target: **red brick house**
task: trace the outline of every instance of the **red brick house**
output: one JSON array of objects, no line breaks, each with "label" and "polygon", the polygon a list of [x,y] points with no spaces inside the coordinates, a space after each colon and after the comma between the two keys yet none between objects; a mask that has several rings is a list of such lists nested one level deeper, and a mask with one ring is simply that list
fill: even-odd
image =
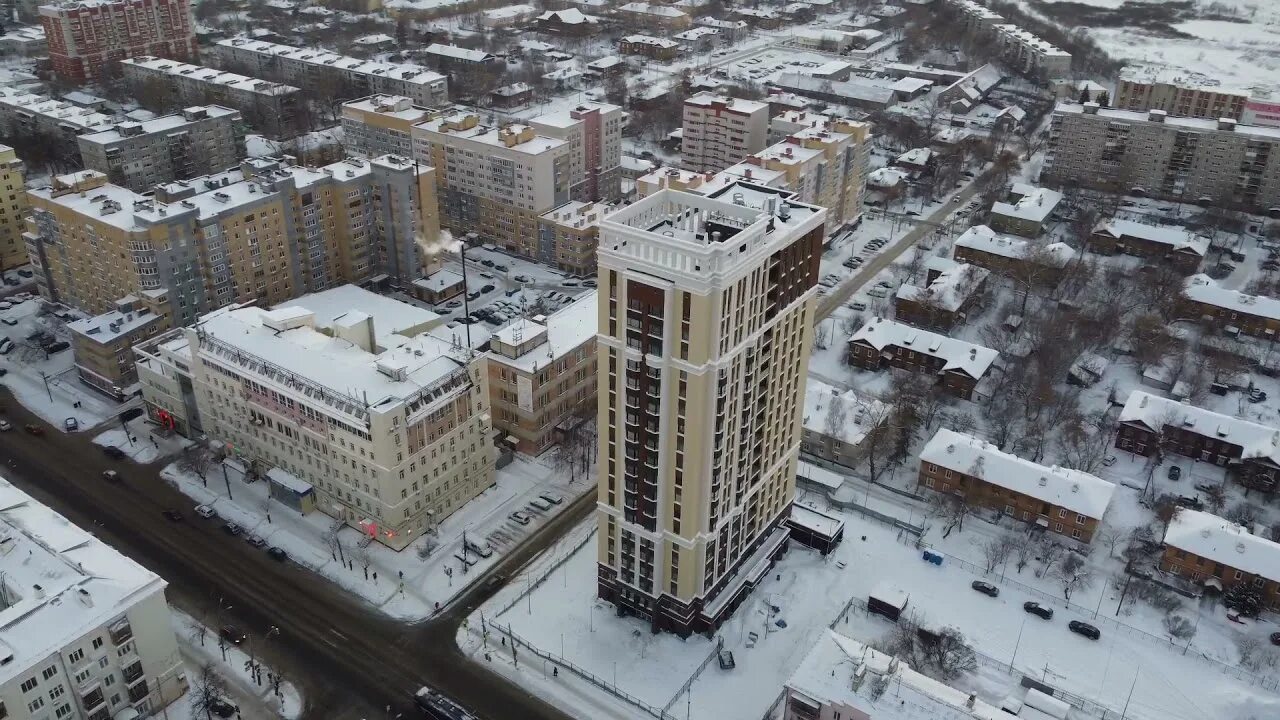
[{"label": "red brick house", "polygon": [[974,305],[981,295],[989,271],[972,265],[952,263],[953,267],[943,270],[929,270],[928,283],[925,287],[906,285],[899,287],[895,299],[895,316],[898,321],[919,327],[945,332],[964,319],[969,308]]},{"label": "red brick house", "polygon": [[1064,243],[1045,243],[1004,235],[983,224],[970,228],[956,240],[953,249],[953,258],[958,262],[972,264],[1002,275],[1022,274],[1022,265],[1027,262],[1038,262],[1046,265],[1049,271],[1045,274],[1047,280],[1060,273],[1075,255],[1075,251]]},{"label": "red brick house", "polygon": [[1217,282],[1202,274],[1189,277],[1184,292],[1184,301],[1187,315],[1196,318],[1208,318],[1218,327],[1228,332],[1234,331],[1240,334],[1275,340],[1280,332],[1280,299],[1264,296],[1252,295],[1220,287]]},{"label": "red brick house", "polygon": [[1224,592],[1241,583],[1251,584],[1259,590],[1263,607],[1275,612],[1280,611],[1280,544],[1261,536],[1250,533],[1246,528],[1209,513],[1180,509],[1170,522],[1165,534],[1164,550],[1159,566],[1163,571]]},{"label": "red brick house", "polygon": [[886,319],[875,318],[853,334],[848,341],[848,363],[858,368],[875,371],[893,367],[934,377],[949,392],[961,398],[972,400],[978,384],[986,375],[999,356],[998,351]]},{"label": "red brick house", "polygon": [[1088,249],[1092,252],[1108,255],[1121,253],[1156,261],[1167,262],[1181,272],[1189,274],[1197,272],[1209,248],[1209,240],[1178,227],[1149,225],[1126,220],[1113,220],[1098,225],[1092,232],[1087,242]]}]

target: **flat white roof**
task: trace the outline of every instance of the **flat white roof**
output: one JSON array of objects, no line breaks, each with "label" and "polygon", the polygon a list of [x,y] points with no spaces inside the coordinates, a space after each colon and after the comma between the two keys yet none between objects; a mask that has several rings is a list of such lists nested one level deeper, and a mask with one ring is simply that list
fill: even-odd
[{"label": "flat white roof", "polygon": [[1115,491],[1115,485],[1089,473],[1067,468],[1045,466],[1002,451],[993,444],[973,436],[941,428],[920,452],[920,461],[930,463],[981,479],[987,482],[1094,519],[1102,519]]},{"label": "flat white roof", "polygon": [[1251,534],[1246,528],[1213,514],[1180,507],[1169,524],[1164,539],[1165,544],[1254,575],[1280,582],[1280,545],[1264,537]]},{"label": "flat white roof", "polygon": [[[219,41],[218,45],[286,58],[315,65],[334,67],[353,73],[386,77],[418,85],[426,85],[444,81],[445,76],[420,65],[409,63],[394,63],[360,59],[317,48],[304,48],[244,38],[232,38]],[[302,12],[326,9],[318,7],[309,7]]]},{"label": "flat white roof", "polygon": [[410,337],[426,330],[441,321],[441,316],[429,310],[368,291],[355,285],[345,284],[318,292],[307,294],[289,301],[282,305],[307,311],[314,315],[316,327],[323,329],[331,328],[340,318],[353,311],[363,312],[373,318],[377,342],[381,345],[391,346],[399,340],[393,336]]},{"label": "flat white roof", "polygon": [[[1280,139],[1280,127],[1261,126],[1236,123],[1233,130],[1218,130],[1218,120],[1185,117],[1165,116],[1161,122],[1165,125],[1207,132],[1232,132],[1239,135],[1246,135],[1273,141]],[[1151,123],[1148,111],[1131,111],[1112,108],[1097,108],[1092,115],[1108,121],[1139,123]],[[1060,115],[1086,115],[1084,106],[1077,103],[1061,102],[1054,108],[1054,113]],[[1088,103],[1094,109],[1095,103]]]},{"label": "flat white roof", "polygon": [[[147,120],[118,123],[114,128],[82,135],[80,141],[98,144],[109,144],[129,138],[169,132],[209,120],[241,115],[239,111],[217,105],[189,107],[183,112],[157,117]],[[186,111],[204,112],[203,116],[189,119],[184,115]]]},{"label": "flat white roof", "polygon": [[472,62],[482,62],[494,58],[494,56],[484,51],[465,48],[454,45],[449,45],[437,43],[432,43],[426,48],[426,52],[432,54],[465,60]]},{"label": "flat white roof", "polygon": [[494,332],[492,337],[502,343],[514,347],[529,342],[531,338],[542,336],[542,341],[517,358],[511,358],[492,351],[489,355],[490,361],[530,373],[553,363],[557,359],[578,348],[596,335],[598,331],[598,293],[594,290],[577,297],[573,302],[548,316],[541,322],[525,318],[519,318]]},{"label": "flat white roof", "polygon": [[124,613],[139,600],[164,590],[164,580],[0,477],[0,550],[7,603],[0,611],[0,654],[11,658],[0,663],[0,684],[7,684],[52,654],[83,638],[87,633],[124,617]]},{"label": "flat white roof", "polygon": [[285,95],[299,91],[296,87],[245,76],[208,67],[163,58],[147,56],[131,57],[121,61],[123,65],[140,67],[174,76],[188,77],[207,84],[224,86],[260,95]]},{"label": "flat white roof", "polygon": [[479,123],[467,129],[451,129],[446,126],[450,123],[459,121],[463,115],[437,117],[414,126],[433,134],[449,138],[459,138],[520,153],[532,155],[540,154],[567,145],[565,140],[535,133],[532,139],[507,146],[501,139],[503,131],[508,129],[518,135],[528,125],[516,124],[501,126]]}]

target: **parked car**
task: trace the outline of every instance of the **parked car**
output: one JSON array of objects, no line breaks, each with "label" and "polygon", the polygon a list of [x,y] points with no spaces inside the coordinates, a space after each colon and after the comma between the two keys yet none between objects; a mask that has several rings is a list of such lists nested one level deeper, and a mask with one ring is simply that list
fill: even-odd
[{"label": "parked car", "polygon": [[256,548],[261,548],[266,545],[266,541],[261,536],[254,534],[246,536],[246,542]]},{"label": "parked car", "polygon": [[1202,511],[1204,508],[1204,503],[1197,497],[1181,496],[1176,501],[1176,505],[1186,508],[1198,511]]},{"label": "parked car", "polygon": [[526,525],[530,523],[531,519],[528,515],[520,511],[514,511],[509,514],[509,518],[522,525]]},{"label": "parked car", "polygon": [[64,418],[64,429],[69,432],[73,432],[79,429],[78,419],[73,417]]},{"label": "parked car", "polygon": [[114,470],[106,470],[101,473],[102,478],[110,482],[117,482],[121,479],[118,471]]},{"label": "parked car", "polygon": [[976,580],[971,583],[971,588],[992,598],[999,596],[999,589],[992,584],[981,580]]},{"label": "parked car", "polygon": [[13,428],[12,424],[5,420],[0,420],[0,431],[9,431]]},{"label": "parked car", "polygon": [[1207,484],[1208,483],[1195,483],[1194,488],[1198,491],[1208,493],[1215,492],[1219,486]]},{"label": "parked car", "polygon": [[1250,403],[1260,403],[1265,401],[1268,397],[1266,392],[1256,388],[1252,388],[1249,392],[1247,397]]},{"label": "parked car", "polygon": [[222,527],[224,532],[234,537],[239,535],[243,532],[243,528],[236,523],[232,522],[227,522]]},{"label": "parked car", "polygon": [[220,630],[220,637],[230,643],[236,645],[242,644],[247,638],[246,634],[233,625],[223,625]]},{"label": "parked car", "polygon": [[15,347],[14,342],[7,337],[0,339],[0,354],[9,354]]},{"label": "parked car", "polygon": [[224,699],[216,698],[210,702],[209,709],[212,713],[224,719],[233,717],[239,711],[238,706]]},{"label": "parked car", "polygon": [[484,284],[480,289],[480,294],[488,293],[494,290],[495,286],[491,284]]},{"label": "parked car", "polygon": [[18,320],[10,317],[6,317],[4,318],[0,318],[0,322],[4,323],[6,325],[11,326],[15,326],[18,324]]},{"label": "parked car", "polygon": [[127,454],[120,448],[115,446],[103,446],[103,452],[109,457],[113,459],[123,459]]},{"label": "parked car", "polygon": [[272,559],[283,562],[287,560],[288,558],[287,552],[281,548],[277,547],[272,547],[268,549],[267,553]]},{"label": "parked car", "polygon": [[552,505],[559,505],[564,501],[562,496],[547,492],[548,493],[541,493],[539,497]]},{"label": "parked car", "polygon": [[1046,620],[1052,619],[1054,612],[1052,608],[1043,606],[1037,602],[1032,601],[1028,601],[1023,604],[1024,611],[1028,613],[1036,615]]},{"label": "parked car", "polygon": [[1179,466],[1174,465],[1169,468],[1167,472],[1167,476],[1169,480],[1176,481],[1180,479],[1181,474],[1181,470]]},{"label": "parked car", "polygon": [[1102,465],[1108,467],[1113,466],[1117,461],[1117,457],[1113,455],[1107,455],[1102,461]]},{"label": "parked car", "polygon": [[1270,640],[1271,644],[1280,646],[1280,632],[1273,632],[1270,636]]},{"label": "parked car", "polygon": [[50,354],[60,352],[69,349],[70,345],[67,341],[57,341],[44,346],[43,348],[45,352]]},{"label": "parked car", "polygon": [[28,433],[34,436],[43,436],[44,432],[43,428],[37,425],[32,424],[28,424],[24,426],[24,430]]},{"label": "parked car", "polygon": [[848,307],[853,310],[858,311],[865,311],[868,307],[866,303],[862,301],[854,301],[849,303]]},{"label": "parked car", "polygon": [[1095,627],[1085,622],[1072,620],[1068,626],[1071,631],[1094,640],[1100,639],[1100,631]]},{"label": "parked car", "polygon": [[165,518],[173,522],[181,522],[185,520],[184,516],[180,511],[172,509],[162,511],[162,513]]},{"label": "parked car", "polygon": [[208,519],[216,517],[216,512],[211,506],[201,504],[195,507],[194,511],[200,518]]}]

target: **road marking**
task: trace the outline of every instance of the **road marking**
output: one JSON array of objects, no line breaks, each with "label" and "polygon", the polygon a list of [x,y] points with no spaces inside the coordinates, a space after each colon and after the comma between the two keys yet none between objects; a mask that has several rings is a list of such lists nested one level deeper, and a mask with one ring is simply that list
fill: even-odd
[{"label": "road marking", "polygon": [[331,628],[329,632],[344,641],[348,640],[347,636],[336,630]]}]

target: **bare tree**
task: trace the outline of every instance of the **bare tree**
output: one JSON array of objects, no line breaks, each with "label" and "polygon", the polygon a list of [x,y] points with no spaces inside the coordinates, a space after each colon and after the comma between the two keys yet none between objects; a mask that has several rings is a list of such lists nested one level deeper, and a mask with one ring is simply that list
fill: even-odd
[{"label": "bare tree", "polygon": [[1105,545],[1108,549],[1108,558],[1114,558],[1118,546],[1129,537],[1129,530],[1109,524],[1105,524],[1095,532],[1094,539]]},{"label": "bare tree", "polygon": [[1197,630],[1196,625],[1188,619],[1180,615],[1169,615],[1164,618],[1163,624],[1166,632],[1172,640],[1177,641],[1185,641],[1188,647]]},{"label": "bare tree", "polygon": [[1020,541],[1010,534],[1006,533],[989,538],[982,544],[983,555],[985,563],[985,572],[989,574],[1007,561]]},{"label": "bare tree", "polygon": [[1047,577],[1054,569],[1057,561],[1059,557],[1065,549],[1063,545],[1040,534],[1037,543],[1038,558],[1041,563],[1041,568],[1037,573],[1037,577]]},{"label": "bare tree", "polygon": [[1006,532],[1013,541],[1015,564],[1016,571],[1020,574],[1026,566],[1035,555],[1036,549],[1036,545],[1027,537],[1019,533],[1016,534],[1011,530]]},{"label": "bare tree", "polygon": [[203,712],[206,716],[206,720],[212,720],[214,708],[224,702],[229,693],[228,683],[223,676],[218,673],[212,663],[206,663],[200,667],[192,688],[192,700],[193,708],[198,712]]},{"label": "bare tree", "polygon": [[829,437],[838,438],[844,437],[846,432],[847,410],[844,398],[839,395],[833,395],[828,398],[829,405],[825,419],[825,432]]},{"label": "bare tree", "polygon": [[213,454],[208,447],[201,443],[195,443],[183,449],[178,461],[179,469],[194,474],[201,479],[203,485],[207,486],[207,473],[213,461]]},{"label": "bare tree", "polygon": [[944,524],[942,536],[945,540],[954,531],[963,531],[963,522],[971,512],[972,508],[969,502],[964,497],[949,493],[934,493],[930,499],[931,514],[939,518]]},{"label": "bare tree", "polygon": [[193,643],[198,641],[203,648],[207,634],[207,628],[197,620],[193,618],[189,618],[187,624],[188,635]]},{"label": "bare tree", "polygon": [[1093,570],[1083,558],[1074,552],[1069,552],[1064,559],[1051,573],[1051,577],[1061,583],[1064,597],[1068,602],[1075,592],[1088,589],[1093,584]]},{"label": "bare tree", "polygon": [[926,656],[937,670],[943,681],[951,681],[977,668],[975,653],[965,641],[964,635],[957,628],[947,627],[938,633],[936,642],[924,644]]}]

